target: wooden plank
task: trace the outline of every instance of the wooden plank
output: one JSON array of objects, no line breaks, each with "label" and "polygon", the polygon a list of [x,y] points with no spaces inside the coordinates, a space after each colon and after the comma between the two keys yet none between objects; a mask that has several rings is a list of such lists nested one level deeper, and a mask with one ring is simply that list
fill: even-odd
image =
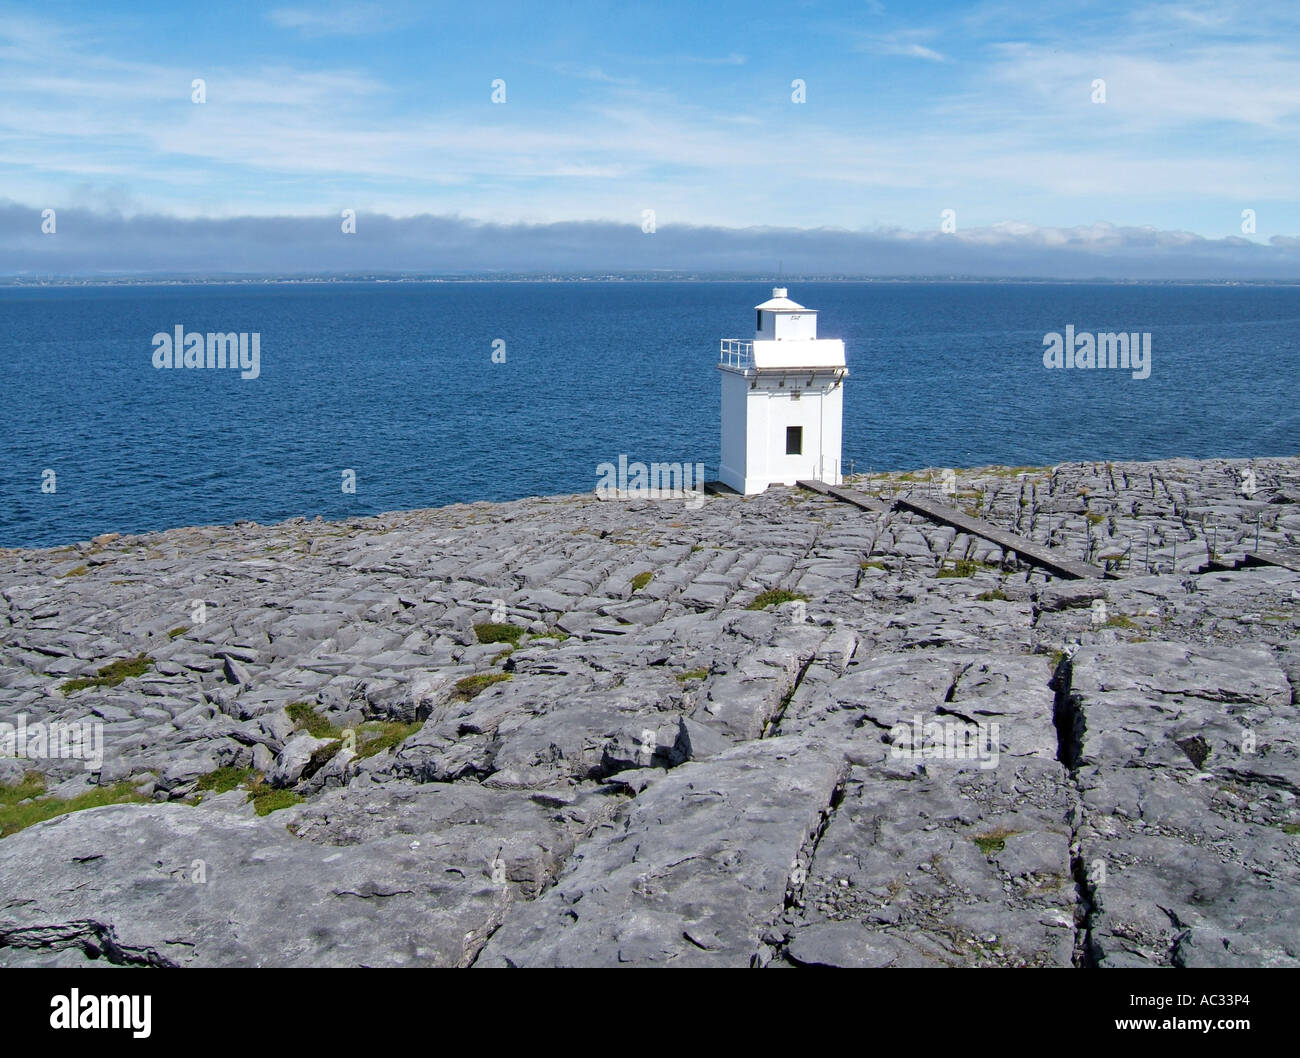
[{"label": "wooden plank", "polygon": [[810,480],[797,481],[799,487],[841,500],[873,513],[886,513],[891,509],[891,505],[880,501],[857,491],[835,487],[819,480]]},{"label": "wooden plank", "polygon": [[978,536],[998,545],[1006,551],[1013,551],[1021,558],[1058,576],[1071,579],[1101,579],[1107,576],[1105,571],[1097,567],[1065,557],[1049,548],[997,527],[981,519],[970,516],[947,505],[915,497],[899,497],[894,501],[897,505],[921,514],[943,524],[949,525],[969,534]]},{"label": "wooden plank", "polygon": [[1246,552],[1246,564],[1259,564],[1279,566],[1293,571],[1300,572],[1300,558],[1275,553],[1255,552]]},{"label": "wooden plank", "polygon": [[799,486],[849,503],[874,513],[883,513],[895,507],[900,507],[994,543],[1005,551],[1012,551],[1024,561],[1046,570],[1056,576],[1068,579],[1102,579],[1109,575],[1102,569],[1061,555],[1056,551],[957,510],[945,504],[917,497],[897,496],[887,503],[853,490],[834,487],[817,480],[800,480]]}]

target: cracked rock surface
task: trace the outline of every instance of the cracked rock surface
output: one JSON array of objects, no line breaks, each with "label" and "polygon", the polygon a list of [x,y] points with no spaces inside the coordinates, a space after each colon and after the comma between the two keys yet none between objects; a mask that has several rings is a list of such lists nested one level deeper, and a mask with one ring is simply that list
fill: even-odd
[{"label": "cracked rock surface", "polygon": [[[11,789],[41,772],[45,797],[69,801],[110,790],[126,802],[64,814],[0,836],[0,965],[751,966],[1095,966],[1300,965],[1300,572],[1248,558],[1249,552],[1300,561],[1300,458],[960,470],[945,494],[939,472],[865,476],[847,484],[880,498],[912,490],[1112,572],[1114,580],[1056,580],[987,542],[900,510],[877,514],[798,488],[688,502],[556,497],[388,514],[366,519],[181,529],[44,550],[0,550],[0,725],[93,722],[103,733],[103,759],[0,757],[0,783]],[[144,656],[143,671],[104,680],[104,665]]]}]

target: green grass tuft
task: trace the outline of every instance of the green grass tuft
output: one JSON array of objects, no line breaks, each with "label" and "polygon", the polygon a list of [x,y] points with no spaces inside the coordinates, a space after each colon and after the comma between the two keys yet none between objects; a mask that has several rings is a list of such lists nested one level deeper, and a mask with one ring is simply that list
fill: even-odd
[{"label": "green grass tuft", "polygon": [[653,577],[653,572],[645,571],[635,575],[631,580],[631,585],[634,593],[646,587],[651,581]]},{"label": "green grass tuft", "polygon": [[960,559],[955,561],[950,565],[942,565],[937,574],[937,578],[967,578],[972,576],[981,569],[984,568],[984,564],[972,559]]},{"label": "green grass tuft", "polygon": [[45,781],[43,775],[37,771],[29,771],[16,784],[0,786],[0,805],[9,806],[32,797],[38,796],[45,791]]},{"label": "green grass tuft", "polygon": [[249,781],[253,773],[251,768],[244,767],[224,766],[198,778],[196,786],[199,791],[208,791],[219,794],[228,792]]},{"label": "green grass tuft", "polygon": [[1019,832],[999,827],[985,834],[976,836],[972,839],[986,856],[1002,851],[1005,847],[1005,839]]},{"label": "green grass tuft", "polygon": [[265,816],[275,811],[290,807],[302,802],[304,798],[291,790],[274,788],[264,783],[258,783],[250,790],[248,799],[254,806],[255,811],[258,816]]},{"label": "green grass tuft", "polygon": [[745,609],[752,610],[761,610],[773,606],[795,601],[808,601],[808,596],[781,589],[768,589],[758,595]]},{"label": "green grass tuft", "polygon": [[179,626],[168,631],[167,635],[169,639],[175,639],[189,631],[188,626]]},{"label": "green grass tuft", "polygon": [[996,589],[991,591],[985,591],[976,596],[977,601],[1006,601],[1008,597],[1005,592],[1000,589]]},{"label": "green grass tuft", "polygon": [[460,679],[455,685],[452,697],[455,700],[471,700],[492,684],[508,680],[512,678],[510,673],[498,672],[500,673],[483,673],[470,676]]},{"label": "green grass tuft", "polygon": [[121,684],[125,679],[142,675],[153,664],[153,659],[147,654],[142,653],[132,658],[116,660],[100,668],[96,676],[75,678],[64,682],[60,688],[65,695],[76,691],[92,687],[112,687]]},{"label": "green grass tuft", "polygon": [[676,679],[680,682],[684,683],[693,680],[700,680],[705,679],[708,675],[710,671],[706,668],[696,668],[676,675]]},{"label": "green grass tuft", "polygon": [[297,730],[306,732],[317,738],[337,739],[342,737],[342,731],[325,718],[316,713],[309,702],[296,702],[287,706],[286,711]]},{"label": "green grass tuft", "polygon": [[68,799],[42,795],[45,789],[45,780],[38,772],[30,772],[15,785],[0,786],[0,837],[6,837],[37,823],[65,814],[113,804],[147,802],[150,798],[138,793],[130,781],[92,789]]},{"label": "green grass tuft", "polygon": [[525,632],[524,628],[512,624],[496,622],[486,622],[474,625],[474,631],[479,644],[506,643],[516,645]]},{"label": "green grass tuft", "polygon": [[395,747],[423,727],[423,721],[408,723],[385,721],[370,721],[360,725],[357,731],[357,746],[356,755],[358,759],[370,757]]}]

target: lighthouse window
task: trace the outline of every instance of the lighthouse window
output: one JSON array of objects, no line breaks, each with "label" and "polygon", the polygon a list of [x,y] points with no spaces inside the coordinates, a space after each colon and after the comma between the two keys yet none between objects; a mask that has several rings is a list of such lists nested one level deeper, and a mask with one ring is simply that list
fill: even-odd
[{"label": "lighthouse window", "polygon": [[799,426],[786,427],[786,455],[802,455],[802,436],[803,428]]},{"label": "lighthouse window", "polygon": [[756,314],[756,330],[761,331],[762,329],[762,314],[759,310]]}]

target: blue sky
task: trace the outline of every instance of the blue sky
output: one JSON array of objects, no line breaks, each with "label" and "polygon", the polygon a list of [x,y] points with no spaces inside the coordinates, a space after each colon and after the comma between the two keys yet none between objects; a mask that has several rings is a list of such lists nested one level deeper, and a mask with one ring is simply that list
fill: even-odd
[{"label": "blue sky", "polygon": [[[640,226],[644,209],[654,209],[658,225],[848,229],[929,238],[951,208],[962,240],[1046,246],[1113,242],[1117,231],[1152,229],[1169,246],[1179,238],[1293,240],[1300,232],[1300,8],[1293,3],[865,3],[451,4],[387,3],[288,4],[52,3],[0,7],[0,199],[24,207],[197,218],[337,216],[343,208],[395,217],[448,216],[500,224],[595,220]],[[207,103],[190,102],[194,78],[206,80]],[[1241,214],[1255,210],[1257,232],[1242,235]],[[490,101],[496,78],[506,81],[506,103]],[[806,103],[791,102],[794,79],[806,82]],[[1106,102],[1091,100],[1096,78],[1105,79]]]}]

